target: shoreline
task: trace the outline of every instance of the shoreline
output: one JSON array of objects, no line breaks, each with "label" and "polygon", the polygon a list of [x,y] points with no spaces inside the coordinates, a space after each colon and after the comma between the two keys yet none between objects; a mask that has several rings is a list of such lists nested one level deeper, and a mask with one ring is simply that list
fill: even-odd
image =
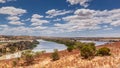
[{"label": "shoreline", "polygon": [[[112,43],[108,43],[101,45],[97,45],[96,47],[97,49],[103,47],[107,47],[111,46],[111,44],[117,43],[115,42]],[[42,54],[43,56],[46,55],[50,55],[54,52],[44,52],[46,53]],[[63,53],[68,52],[66,48],[65,50],[59,51],[57,52],[59,53]],[[79,49],[75,49],[72,51],[77,51]],[[10,59],[3,59],[6,60],[12,60]],[[15,59],[17,58],[13,58],[11,59]],[[71,53],[71,52],[70,51],[70,53]],[[1,61],[1,60],[0,59],[0,61]]]}]

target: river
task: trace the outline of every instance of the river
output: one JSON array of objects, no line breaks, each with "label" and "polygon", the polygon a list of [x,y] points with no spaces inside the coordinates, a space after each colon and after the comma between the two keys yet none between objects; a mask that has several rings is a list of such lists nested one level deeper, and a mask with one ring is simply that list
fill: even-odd
[{"label": "river", "polygon": [[98,41],[94,41],[84,40],[80,40],[80,42],[90,43],[91,42],[95,43],[95,46],[104,45],[102,44],[109,43],[109,42]]},{"label": "river", "polygon": [[[58,51],[64,50],[68,48],[63,44],[60,44],[53,42],[42,40],[36,40],[39,41],[39,45],[38,43],[37,47],[35,47],[32,51],[36,52],[39,51],[43,51],[48,52],[46,53],[52,52],[55,50],[53,49],[58,49]],[[13,58],[20,57],[21,56],[21,52],[17,52],[17,53],[5,55],[1,57],[0,56],[0,60]]]},{"label": "river", "polygon": [[[36,40],[40,42],[37,46],[38,47],[35,47],[32,51],[36,52],[39,51],[46,51],[48,53],[49,52],[53,52],[55,50],[53,49],[58,49],[58,51],[64,50],[68,48],[63,44],[61,44],[53,42],[42,40]],[[21,52],[17,52],[17,53],[5,55],[1,57],[0,56],[0,60],[7,59],[9,59],[19,57],[21,56]],[[108,42],[104,42],[92,41],[85,41],[81,40],[81,42],[93,42],[97,45],[95,46],[100,45],[107,43]]]},{"label": "river", "polygon": [[37,45],[38,46],[33,49],[34,52],[39,51],[46,51],[48,53],[49,52],[53,52],[55,50],[53,49],[58,49],[58,51],[64,50],[68,48],[63,44],[60,44],[53,42],[42,40],[38,40],[40,43]]}]

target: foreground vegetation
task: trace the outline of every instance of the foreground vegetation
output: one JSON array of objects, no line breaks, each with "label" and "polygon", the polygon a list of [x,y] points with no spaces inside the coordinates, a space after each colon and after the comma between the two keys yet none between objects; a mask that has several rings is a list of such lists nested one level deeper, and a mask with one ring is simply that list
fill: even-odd
[{"label": "foreground vegetation", "polygon": [[[52,53],[46,53],[42,54],[38,53],[41,54],[36,56],[34,54],[33,58],[34,56],[34,61],[33,59],[32,63],[28,64],[26,60],[25,62],[24,58],[23,61],[21,57],[21,59],[15,59],[10,60],[0,61],[0,68],[72,68],[70,67],[75,68],[119,68],[120,64],[119,65],[120,61],[120,42],[117,43],[109,44],[104,45],[99,47],[98,45],[96,50],[100,49],[104,47],[106,47],[110,49],[111,55],[112,56],[105,56],[103,57],[99,56],[95,56],[93,59],[89,60],[83,59],[81,55],[80,57],[80,50],[76,49],[75,49],[71,52],[66,51],[68,50],[58,52],[58,54],[60,58],[59,60],[53,61],[51,55],[52,57]],[[14,66],[14,62],[16,64],[16,61],[17,63],[17,65]],[[19,63],[18,61],[19,60]]]},{"label": "foreground vegetation", "polygon": [[10,53],[14,53],[20,51],[28,49],[32,49],[37,46],[35,45],[39,43],[39,42],[35,40],[31,41],[23,41],[11,43],[8,43],[1,48],[0,49],[0,56]]},{"label": "foreground vegetation", "polygon": [[65,44],[67,47],[68,52],[72,52],[72,50],[77,49],[80,51],[80,55],[84,58],[87,59],[91,59],[95,57],[96,56],[106,56],[110,55],[110,49],[106,47],[101,48],[97,50],[94,43],[93,42],[89,43],[85,43],[71,40],[65,39],[46,39],[44,40],[50,41],[57,42],[55,43]]},{"label": "foreground vegetation", "polygon": [[[64,44],[68,47],[67,50],[59,52],[57,52],[59,51],[55,49],[53,53],[44,54],[44,52],[34,52],[30,50],[27,50],[23,52],[22,53],[20,58],[13,59],[11,62],[13,63],[9,65],[12,65],[11,68],[16,67],[21,67],[26,68],[26,67],[30,68],[32,66],[34,68],[45,68],[43,67],[48,68],[67,68],[68,65],[70,67],[75,66],[72,68],[94,68],[97,66],[93,66],[95,65],[94,62],[101,64],[103,63],[99,63],[102,61],[100,60],[104,61],[102,60],[104,59],[98,60],[99,59],[95,60],[97,57],[105,56],[101,58],[104,58],[107,56],[110,57],[109,55],[111,55],[111,52],[109,48],[107,47],[96,48],[94,43],[84,43],[75,41],[67,40],[60,39],[56,41],[56,39],[54,40],[48,39],[49,41],[53,41],[59,43]],[[92,65],[93,62],[94,65]],[[109,62],[108,60],[107,63]],[[36,66],[37,65],[39,66]]]}]

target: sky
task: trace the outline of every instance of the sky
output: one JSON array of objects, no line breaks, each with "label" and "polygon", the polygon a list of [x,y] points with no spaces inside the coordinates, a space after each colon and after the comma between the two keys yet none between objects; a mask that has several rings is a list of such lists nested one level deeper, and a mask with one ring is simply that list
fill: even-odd
[{"label": "sky", "polygon": [[69,37],[120,37],[120,0],[0,0],[0,35],[21,35],[40,36],[50,36]]}]

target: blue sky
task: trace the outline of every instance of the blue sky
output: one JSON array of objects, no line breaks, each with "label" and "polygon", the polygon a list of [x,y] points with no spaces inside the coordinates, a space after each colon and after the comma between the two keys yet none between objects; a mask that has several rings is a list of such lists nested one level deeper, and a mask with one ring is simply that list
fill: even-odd
[{"label": "blue sky", "polygon": [[3,35],[23,35],[42,36],[62,36],[79,37],[83,36],[88,37],[120,37],[120,0],[0,0],[0,34]]}]

